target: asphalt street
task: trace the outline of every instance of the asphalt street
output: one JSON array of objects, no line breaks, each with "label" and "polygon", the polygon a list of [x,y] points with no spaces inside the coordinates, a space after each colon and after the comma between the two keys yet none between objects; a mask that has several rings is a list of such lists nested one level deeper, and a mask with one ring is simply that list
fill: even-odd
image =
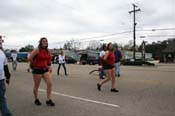
[{"label": "asphalt street", "polygon": [[102,88],[101,92],[98,91],[96,85],[99,81],[98,76],[98,72],[95,72],[90,75],[89,73],[91,70],[98,69],[98,65],[87,65],[67,64],[68,76],[64,76],[63,69],[61,66],[61,71],[59,76],[56,76],[57,64],[52,65],[53,70],[52,74],[53,86],[53,99],[56,104],[56,107],[50,107],[45,104],[46,98],[46,86],[43,80],[40,85],[39,94],[39,98],[43,104],[41,106],[37,106],[34,104],[33,89],[33,79],[32,74],[27,72],[28,63],[18,63],[17,71],[12,71],[11,64],[9,62],[9,67],[12,75],[11,82],[9,86],[7,86],[7,99],[9,107],[12,112],[14,116],[175,116],[175,83],[175,64],[159,64],[153,67],[143,66],[121,66],[122,73],[120,78],[116,77],[116,87],[119,91],[119,93],[114,93],[110,92],[111,82],[106,83]]}]

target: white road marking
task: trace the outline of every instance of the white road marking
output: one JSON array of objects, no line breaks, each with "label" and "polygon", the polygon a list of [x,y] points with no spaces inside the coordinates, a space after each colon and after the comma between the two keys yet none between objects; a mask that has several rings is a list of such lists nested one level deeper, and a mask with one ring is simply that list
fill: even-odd
[{"label": "white road marking", "polygon": [[[55,92],[52,92],[52,94],[58,95],[70,98],[78,100],[80,100],[88,102],[100,104],[109,106],[114,107],[121,107],[118,105],[112,104],[98,101],[87,99],[79,97],[68,95]],[[47,91],[43,89],[39,89],[40,92],[45,92]]]}]

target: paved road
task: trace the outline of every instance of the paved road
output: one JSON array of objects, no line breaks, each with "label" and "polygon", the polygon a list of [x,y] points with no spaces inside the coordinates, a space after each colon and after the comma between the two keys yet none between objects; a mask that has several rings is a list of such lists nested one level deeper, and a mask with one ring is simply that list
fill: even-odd
[{"label": "paved road", "polygon": [[23,63],[20,63],[16,72],[11,70],[11,64],[9,63],[10,68],[12,75],[11,85],[7,87],[7,97],[9,106],[14,115],[15,116],[175,116],[175,83],[175,64],[160,64],[154,67],[138,67],[122,66],[122,74],[120,78],[116,77],[117,87],[120,91],[119,93],[111,93],[110,91],[111,83],[108,83],[102,87],[102,92],[97,91],[96,84],[99,80],[97,71],[90,75],[88,74],[91,70],[99,68],[98,66],[86,65],[67,65],[66,64],[69,76],[67,77],[63,75],[63,70],[61,67],[61,75],[58,77],[56,74],[57,65],[52,65],[54,70],[52,74],[53,78],[53,98],[56,104],[56,107],[49,107],[45,105],[46,95],[45,91],[46,87],[43,80],[40,87],[39,97],[42,102],[42,106],[35,106],[33,102],[34,100],[32,92],[33,82],[31,73],[27,73],[27,64]]}]

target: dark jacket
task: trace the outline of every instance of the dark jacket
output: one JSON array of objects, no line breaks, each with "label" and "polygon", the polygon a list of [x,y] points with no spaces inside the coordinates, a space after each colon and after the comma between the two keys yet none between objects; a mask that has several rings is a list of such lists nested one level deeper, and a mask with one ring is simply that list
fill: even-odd
[{"label": "dark jacket", "polygon": [[120,62],[121,58],[122,58],[122,55],[120,51],[119,50],[115,50],[114,52],[115,58],[115,63]]}]

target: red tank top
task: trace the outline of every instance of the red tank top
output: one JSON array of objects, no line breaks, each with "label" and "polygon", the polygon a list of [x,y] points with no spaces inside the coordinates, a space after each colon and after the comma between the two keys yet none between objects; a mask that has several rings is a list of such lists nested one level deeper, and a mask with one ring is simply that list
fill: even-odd
[{"label": "red tank top", "polygon": [[37,68],[41,69],[48,68],[48,64],[52,63],[51,62],[51,56],[49,52],[45,49],[43,49],[39,50],[39,53],[34,57],[33,64],[33,68]]},{"label": "red tank top", "polygon": [[109,51],[109,54],[107,58],[106,63],[110,65],[114,65],[115,61],[115,57],[113,52]]}]

